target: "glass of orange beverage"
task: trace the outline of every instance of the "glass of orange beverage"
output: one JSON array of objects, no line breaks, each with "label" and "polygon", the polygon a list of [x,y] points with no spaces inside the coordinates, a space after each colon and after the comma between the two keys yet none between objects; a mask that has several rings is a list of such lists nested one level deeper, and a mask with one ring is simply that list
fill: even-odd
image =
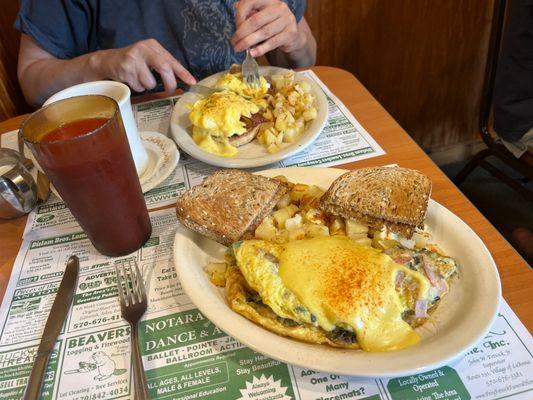
[{"label": "glass of orange beverage", "polygon": [[117,103],[107,96],[93,95],[86,95],[64,99],[41,108],[26,119],[20,129],[25,142],[31,150],[37,161],[97,250],[104,255],[117,256],[128,254],[140,248],[151,235],[151,223]]}]

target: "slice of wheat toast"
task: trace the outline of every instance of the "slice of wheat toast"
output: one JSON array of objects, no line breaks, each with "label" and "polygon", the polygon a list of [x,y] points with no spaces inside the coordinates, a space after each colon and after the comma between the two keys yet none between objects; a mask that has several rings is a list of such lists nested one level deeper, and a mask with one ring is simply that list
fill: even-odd
[{"label": "slice of wheat toast", "polygon": [[243,239],[252,238],[256,228],[266,216],[268,216],[282,196],[288,191],[287,185],[277,180],[235,169],[218,170],[205,179],[202,184],[196,186],[185,192],[178,197],[176,203],[176,212],[178,220],[187,227],[226,246]]},{"label": "slice of wheat toast", "polygon": [[351,171],[344,174],[335,180],[320,201],[319,206],[325,212],[345,218],[353,218],[366,223],[373,229],[379,229],[384,225],[394,232],[409,238],[417,227],[422,227],[431,191],[431,183],[428,177],[417,171],[405,168],[371,167]]}]

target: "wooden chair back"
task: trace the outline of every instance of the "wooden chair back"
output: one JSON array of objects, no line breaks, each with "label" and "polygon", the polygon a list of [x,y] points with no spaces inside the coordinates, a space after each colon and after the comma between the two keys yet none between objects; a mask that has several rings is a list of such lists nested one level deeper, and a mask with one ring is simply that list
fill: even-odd
[{"label": "wooden chair back", "polygon": [[2,12],[0,12],[0,121],[28,112],[30,109],[25,101],[17,79],[17,61],[20,38],[20,34],[13,26],[19,7],[18,1],[10,1],[2,3]]},{"label": "wooden chair back", "polygon": [[[496,133],[493,128],[492,108],[494,87],[498,62],[505,25],[505,14],[507,7],[507,0],[495,0],[494,5],[492,24],[488,52],[479,117],[479,132],[487,147],[476,154],[462,169],[453,180],[456,185],[460,186],[478,165],[517,191],[529,201],[533,201],[533,192],[526,184],[533,179],[533,170],[527,162],[517,158],[499,141]],[[490,162],[490,157],[497,158],[522,175],[523,179],[516,179],[496,165]]]}]

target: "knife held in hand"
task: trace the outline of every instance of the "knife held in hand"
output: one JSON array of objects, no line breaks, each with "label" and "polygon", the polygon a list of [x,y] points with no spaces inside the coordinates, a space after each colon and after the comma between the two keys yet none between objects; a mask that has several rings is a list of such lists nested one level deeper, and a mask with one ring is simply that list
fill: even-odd
[{"label": "knife held in hand", "polygon": [[76,286],[79,269],[79,261],[77,255],[69,257],[65,271],[45,326],[43,334],[25,391],[22,400],[35,400],[39,399],[42,384],[47,364],[64,321],[71,305]]}]

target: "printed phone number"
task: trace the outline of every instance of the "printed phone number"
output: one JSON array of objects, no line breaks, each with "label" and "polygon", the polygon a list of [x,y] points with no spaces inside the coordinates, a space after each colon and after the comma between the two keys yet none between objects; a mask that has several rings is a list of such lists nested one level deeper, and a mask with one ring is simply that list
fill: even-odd
[{"label": "printed phone number", "polygon": [[128,394],[129,392],[128,388],[124,387],[122,388],[116,388],[111,390],[98,393],[95,394],[85,395],[78,397],[79,400],[90,400],[109,399],[110,397],[124,395],[124,394]]},{"label": "printed phone number", "polygon": [[73,324],[73,329],[79,329],[94,325],[104,324],[116,321],[121,319],[120,315],[115,315],[113,316],[96,318],[92,320],[85,321]]}]

